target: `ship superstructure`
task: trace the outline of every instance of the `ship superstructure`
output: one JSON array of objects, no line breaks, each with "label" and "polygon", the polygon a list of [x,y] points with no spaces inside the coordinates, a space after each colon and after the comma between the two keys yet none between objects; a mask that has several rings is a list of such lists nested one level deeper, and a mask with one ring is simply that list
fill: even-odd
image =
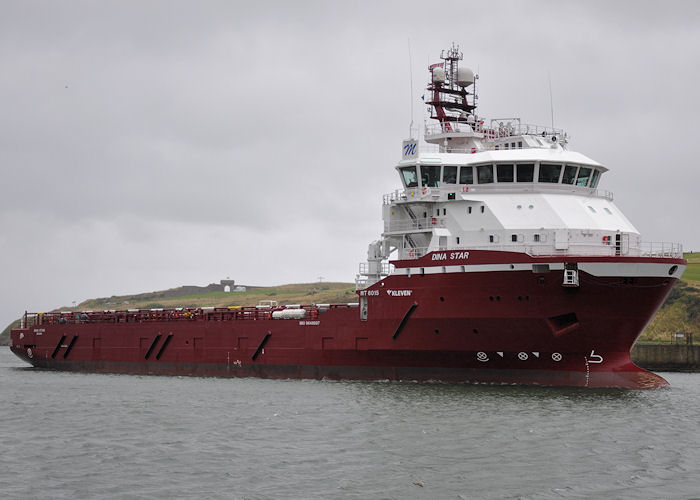
[{"label": "ship superstructure", "polygon": [[430,69],[431,79],[426,97],[432,122],[424,127],[424,142],[412,137],[403,142],[401,159],[396,167],[402,188],[383,196],[383,233],[369,245],[367,259],[356,278],[357,304],[279,305],[273,302],[244,308],[202,308],[25,314],[21,327],[12,331],[12,351],[37,367],[68,370],[199,375],[353,379],[428,380],[640,388],[667,386],[663,378],[634,366],[629,357],[630,349],[685,269],[681,245],[644,243],[636,229],[614,204],[612,194],[598,188],[607,167],[569,148],[569,138],[563,130],[524,124],[516,118],[485,120],[477,114],[476,74],[461,65],[462,53],[453,44]]}]

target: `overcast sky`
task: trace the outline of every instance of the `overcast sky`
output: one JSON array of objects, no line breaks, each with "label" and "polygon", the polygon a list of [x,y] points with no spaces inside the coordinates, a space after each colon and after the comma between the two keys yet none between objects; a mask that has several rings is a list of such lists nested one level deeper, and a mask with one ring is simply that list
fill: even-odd
[{"label": "overcast sky", "polygon": [[352,281],[369,243],[381,234],[381,195],[400,186],[394,168],[411,121],[409,43],[412,51],[415,121],[422,124],[423,108],[419,100],[428,78],[427,65],[454,41],[462,47],[465,63],[479,73],[479,113],[486,117],[520,116],[525,123],[550,125],[549,82],[551,76],[555,125],[569,131],[572,147],[611,168],[599,186],[614,192],[615,201],[648,241],[677,241],[688,250],[700,250],[698,150],[700,69],[700,2],[581,1],[417,2],[54,1],[0,1],[0,165],[3,190],[0,199],[0,328],[25,311],[43,311],[93,297],[153,291],[188,284],[204,285],[228,277],[247,285],[269,285],[318,280]]}]

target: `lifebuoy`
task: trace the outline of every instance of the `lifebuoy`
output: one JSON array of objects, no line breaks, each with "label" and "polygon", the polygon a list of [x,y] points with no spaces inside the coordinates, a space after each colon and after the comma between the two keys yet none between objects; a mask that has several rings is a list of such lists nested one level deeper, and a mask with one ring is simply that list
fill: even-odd
[{"label": "lifebuoy", "polygon": [[427,188],[425,187],[423,187],[422,192],[422,193],[424,196],[427,192]]},{"label": "lifebuoy", "polygon": [[408,255],[411,259],[415,258],[415,248],[414,250],[413,248],[409,250]]}]

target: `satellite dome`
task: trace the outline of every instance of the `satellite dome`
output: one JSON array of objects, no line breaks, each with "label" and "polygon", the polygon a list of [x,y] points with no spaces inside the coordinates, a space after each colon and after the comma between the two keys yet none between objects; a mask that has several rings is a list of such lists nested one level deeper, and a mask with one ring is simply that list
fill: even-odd
[{"label": "satellite dome", "polygon": [[433,83],[444,83],[445,81],[445,72],[443,68],[439,67],[435,67],[432,71],[432,79]]},{"label": "satellite dome", "polygon": [[474,83],[474,75],[473,71],[469,68],[465,67],[459,67],[457,73],[457,79],[459,86],[466,87]]}]

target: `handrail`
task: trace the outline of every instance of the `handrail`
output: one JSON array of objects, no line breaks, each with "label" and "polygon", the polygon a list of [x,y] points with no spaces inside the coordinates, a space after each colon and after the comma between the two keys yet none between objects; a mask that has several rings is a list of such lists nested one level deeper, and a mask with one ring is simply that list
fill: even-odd
[{"label": "handrail", "polygon": [[445,221],[444,217],[439,217],[431,217],[412,219],[408,218],[404,219],[391,219],[384,224],[384,232],[405,232],[429,230],[434,228],[445,227]]},{"label": "handrail", "polygon": [[480,193],[496,193],[500,192],[511,193],[560,193],[582,195],[595,198],[603,198],[613,202],[614,195],[611,191],[593,188],[564,184],[534,183],[501,183],[479,184],[450,184],[435,188],[422,189],[417,187],[394,191],[383,195],[383,204],[388,205],[396,201],[422,200],[450,192],[458,192],[463,194]]},{"label": "handrail", "polygon": [[556,251],[553,242],[536,244],[508,243],[481,245],[462,245],[451,247],[447,249],[434,249],[430,251],[428,247],[414,248],[405,248],[399,250],[398,260],[415,260],[420,258],[432,251],[459,250],[479,250],[502,251],[525,253],[531,256],[557,256],[561,255],[580,256],[606,256],[639,257],[683,258],[683,244],[671,242],[642,242],[638,244],[619,248],[614,245],[571,242],[566,250]]},{"label": "handrail", "polygon": [[481,138],[485,140],[493,140],[504,137],[508,137],[528,135],[568,137],[563,129],[531,124],[522,124],[518,118],[501,118],[497,119],[492,119],[490,126],[484,126],[483,121],[475,121],[459,120],[451,121],[426,123],[424,127],[426,137],[444,134],[457,134]]},{"label": "handrail", "polygon": [[90,311],[64,311],[41,313],[25,313],[22,329],[44,325],[51,325],[97,323],[135,323],[173,321],[215,321],[256,320],[273,319],[272,313],[289,309],[303,309],[307,311],[307,318],[315,319],[322,313],[329,309],[356,307],[355,302],[346,304],[317,304],[288,306],[282,305],[269,308],[260,308],[256,306],[226,307],[174,308]]}]

